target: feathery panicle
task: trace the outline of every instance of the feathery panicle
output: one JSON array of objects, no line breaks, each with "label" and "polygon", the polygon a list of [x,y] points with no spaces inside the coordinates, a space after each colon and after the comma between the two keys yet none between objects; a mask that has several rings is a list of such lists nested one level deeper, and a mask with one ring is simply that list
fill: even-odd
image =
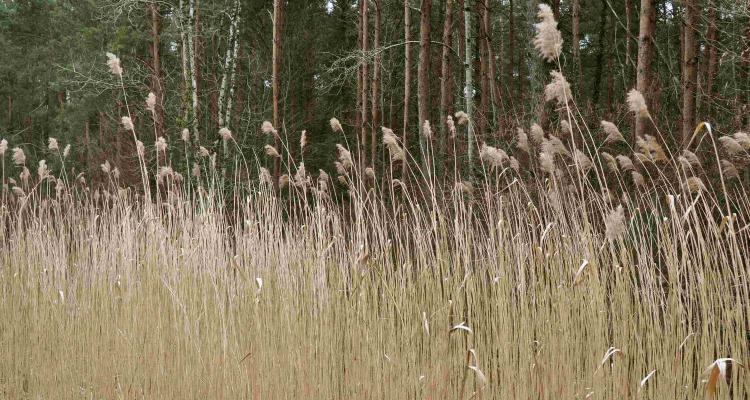
[{"label": "feathery panicle", "polygon": [[655,137],[650,135],[645,135],[645,137],[636,137],[636,144],[640,152],[646,155],[649,161],[654,162],[664,162],[668,159],[666,154],[662,146],[660,145]]},{"label": "feathery panicle", "polygon": [[545,101],[550,101],[555,100],[558,105],[566,105],[568,101],[570,101],[572,97],[571,87],[562,73],[554,70],[550,72],[552,78],[551,82],[545,86]]},{"label": "feathery panicle", "polygon": [[311,177],[307,174],[304,162],[301,162],[298,167],[297,171],[294,176],[294,186],[302,188],[309,186],[311,182]]},{"label": "feathery panicle", "polygon": [[281,156],[277,149],[270,145],[268,144],[264,146],[265,152],[268,156],[275,158],[280,158]]},{"label": "feathery panicle", "polygon": [[619,164],[620,168],[624,171],[634,171],[635,169],[634,165],[631,159],[628,157],[624,155],[618,155],[616,158]]},{"label": "feathery panicle", "polygon": [[545,139],[544,136],[544,132],[540,125],[536,123],[532,124],[532,125],[530,129],[531,138],[534,143],[539,144],[543,143]]},{"label": "feathery panicle", "polygon": [[583,174],[586,174],[593,166],[591,159],[584,153],[580,149],[576,149],[573,155],[573,159],[576,166],[580,169]]},{"label": "feathery panicle", "polygon": [[328,190],[328,185],[330,181],[330,177],[329,176],[324,170],[320,169],[319,170],[318,181],[318,186],[319,190],[324,192]]},{"label": "feathery panicle", "polygon": [[23,184],[24,185],[28,185],[31,174],[29,170],[26,166],[23,166],[22,171],[20,174],[20,178]]},{"label": "feathery panicle", "polygon": [[600,122],[600,126],[607,135],[603,143],[612,143],[621,141],[625,141],[622,134],[614,123],[607,121],[603,120]]},{"label": "feathery panicle", "polygon": [[145,103],[146,105],[146,109],[153,113],[155,113],[156,99],[156,95],[152,92],[150,92],[147,97]]},{"label": "feathery panicle", "polygon": [[14,195],[20,198],[25,196],[26,195],[23,189],[17,186],[13,186],[12,189]]},{"label": "feathery panicle", "polygon": [[12,151],[12,159],[14,164],[18,166],[20,166],[25,165],[26,159],[25,153],[24,153],[23,149],[19,148],[20,147],[15,147]]},{"label": "feathery panicle", "polygon": [[200,146],[198,150],[198,156],[204,158],[209,156],[210,154],[210,153],[205,147],[201,146]]},{"label": "feathery panicle", "polygon": [[516,136],[517,140],[516,147],[521,150],[527,152],[525,153],[530,153],[530,147],[527,134],[526,133],[521,127],[517,128],[517,134]]},{"label": "feathery panicle", "polygon": [[631,175],[633,182],[636,187],[641,187],[645,186],[645,180],[643,176],[639,172],[633,171],[632,170]]},{"label": "feathery panicle", "polygon": [[71,149],[71,145],[69,144],[67,144],[63,150],[63,157],[66,158],[69,156]]},{"label": "feathery panicle", "polygon": [[540,165],[543,171],[554,175],[556,169],[553,156],[543,151],[539,156]]},{"label": "feathery panicle", "polygon": [[610,154],[606,152],[601,152],[600,154],[603,159],[604,159],[605,163],[610,170],[615,173],[619,171],[617,160]]},{"label": "feathery panicle", "polygon": [[647,107],[645,99],[641,92],[636,89],[631,89],[627,95],[627,100],[628,106],[630,111],[634,113],[638,116],[642,118],[648,118],[650,114]]},{"label": "feathery panicle", "polygon": [[122,124],[125,129],[129,131],[133,131],[134,130],[134,126],[131,118],[127,116],[123,116],[121,119]]},{"label": "feathery panicle", "polygon": [[114,167],[112,171],[112,175],[115,180],[119,179],[120,175],[120,171],[118,167]]},{"label": "feathery panicle", "polygon": [[538,51],[542,59],[548,62],[553,62],[560,56],[562,49],[563,41],[561,33],[557,28],[557,22],[549,5],[545,4],[539,4],[539,9],[537,16],[541,21],[535,24],[536,35],[533,41],[535,47]]},{"label": "feathery panicle", "polygon": [[368,167],[366,168],[365,169],[365,176],[369,179],[370,179],[374,180],[376,177],[374,169],[372,167]]},{"label": "feathery panicle", "polygon": [[259,174],[259,178],[260,182],[264,184],[271,185],[273,184],[273,179],[271,174],[267,168],[261,166]]},{"label": "feathery panicle", "polygon": [[567,137],[571,135],[572,135],[572,128],[568,120],[564,119],[560,121],[560,123],[561,133],[563,137]]},{"label": "feathery panicle", "polygon": [[481,147],[479,155],[481,160],[485,163],[489,165],[493,169],[502,168],[503,164],[509,161],[507,153],[501,149],[496,148],[483,143]]},{"label": "feathery panicle", "polygon": [[519,172],[520,170],[520,165],[517,159],[516,158],[511,156],[510,159],[510,166],[515,172]]},{"label": "feathery panicle", "polygon": [[157,150],[157,152],[165,152],[167,149],[167,143],[164,137],[159,136],[161,137],[158,137],[155,143],[155,146]]},{"label": "feathery panicle", "polygon": [[38,163],[38,170],[37,168],[38,176],[39,180],[41,181],[45,179],[49,176],[49,170],[46,164],[46,160],[40,160]]},{"label": "feathery panicle", "polygon": [[339,160],[343,166],[346,170],[350,170],[354,165],[350,151],[340,144],[335,144],[338,151],[338,156]]},{"label": "feathery panicle", "polygon": [[542,152],[549,154],[551,156],[559,155],[563,155],[570,156],[570,152],[568,150],[564,145],[560,139],[553,135],[549,135],[549,139],[544,139],[541,146]]},{"label": "feathery panicle", "polygon": [[456,137],[456,131],[457,133],[455,121],[451,115],[448,115],[446,119],[446,125],[448,129],[449,135],[449,137],[453,139],[454,138]]},{"label": "feathery panicle", "polygon": [[264,121],[261,126],[261,129],[262,133],[267,134],[271,134],[275,136],[277,134],[277,130],[274,128],[273,124],[269,121]]},{"label": "feathery panicle", "polygon": [[330,119],[330,124],[331,128],[334,133],[339,132],[343,133],[343,128],[340,122],[336,117]]},{"label": "feathery panicle", "polygon": [[746,151],[750,151],[750,135],[744,132],[738,132],[733,135],[733,137]]},{"label": "feathery panicle", "polygon": [[724,150],[730,157],[739,155],[746,152],[743,147],[734,137],[730,136],[723,136],[718,139],[722,146]]},{"label": "feathery panicle", "polygon": [[720,162],[723,174],[725,179],[730,180],[739,179],[739,172],[734,164],[730,161],[722,159]]},{"label": "feathery panicle", "polygon": [[199,164],[197,163],[193,163],[193,166],[191,171],[191,175],[196,178],[200,178],[201,176],[201,168]]},{"label": "feathery panicle", "polygon": [[59,151],[59,147],[58,142],[56,138],[50,137],[48,140],[48,150],[53,151]]},{"label": "feathery panicle", "polygon": [[422,128],[422,136],[427,140],[433,139],[432,138],[432,131],[430,123],[428,120],[425,120],[423,125]]},{"label": "feathery panicle", "polygon": [[300,149],[303,153],[307,145],[307,135],[306,130],[302,130],[300,137]]},{"label": "feathery panicle", "polygon": [[640,152],[635,152],[634,155],[635,159],[638,163],[644,167],[648,166],[646,165],[653,162],[652,158],[645,154]]},{"label": "feathery panicle", "polygon": [[137,153],[139,156],[140,157],[144,157],[145,155],[145,147],[143,143],[139,140],[137,140],[136,143],[136,147]]},{"label": "feathery panicle", "polygon": [[285,174],[284,174],[279,177],[279,184],[278,182],[279,188],[284,188],[288,186],[290,182],[290,178],[289,175]]},{"label": "feathery panicle", "polygon": [[683,189],[692,193],[696,193],[707,190],[704,184],[700,178],[693,176],[687,179],[683,185]]},{"label": "feathery panicle", "polygon": [[610,241],[614,241],[623,236],[626,232],[626,227],[624,214],[624,210],[622,205],[618,205],[618,207],[607,215],[605,219],[605,226],[606,230],[605,235]]},{"label": "feathery panicle", "polygon": [[334,161],[334,166],[336,170],[339,175],[345,175],[347,172],[346,168],[344,166],[341,162],[337,161]]},{"label": "feathery panicle", "polygon": [[455,112],[454,117],[456,118],[458,125],[462,126],[467,124],[469,121],[469,116],[466,112],[462,111],[459,111]]},{"label": "feathery panicle", "polygon": [[106,159],[104,163],[100,165],[100,167],[103,173],[108,174],[112,173],[111,172],[111,165],[109,161],[107,160]]},{"label": "feathery panicle", "polygon": [[107,65],[109,68],[111,73],[119,77],[122,77],[123,71],[120,60],[117,56],[111,53],[107,52],[106,55],[108,59],[107,61]]},{"label": "feathery panicle", "polygon": [[700,168],[701,164],[700,160],[699,159],[696,154],[686,149],[686,150],[683,151],[682,155],[686,160],[691,167],[694,168]]},{"label": "feathery panicle", "polygon": [[186,143],[188,143],[190,140],[190,133],[188,129],[187,128],[183,128],[181,132],[181,140]]},{"label": "feathery panicle", "polygon": [[161,183],[165,181],[165,179],[170,178],[174,176],[174,172],[172,168],[168,166],[162,166],[159,170],[157,174],[157,180],[160,184]]},{"label": "feathery panicle", "polygon": [[459,181],[455,183],[454,189],[457,191],[466,195],[472,195],[474,191],[474,187],[472,183],[467,181]]},{"label": "feathery panicle", "polygon": [[227,127],[224,127],[220,128],[218,133],[223,141],[226,142],[233,139],[233,136],[231,130],[230,131]]},{"label": "feathery panicle", "polygon": [[0,139],[0,156],[3,156],[6,152],[8,148],[8,143],[6,139],[2,139],[1,141]]}]

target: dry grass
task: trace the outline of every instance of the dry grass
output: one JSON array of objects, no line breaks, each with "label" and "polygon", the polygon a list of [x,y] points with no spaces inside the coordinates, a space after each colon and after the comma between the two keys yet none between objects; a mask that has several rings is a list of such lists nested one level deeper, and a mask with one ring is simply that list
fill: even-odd
[{"label": "dry grass", "polygon": [[619,235],[607,235],[604,221],[615,209],[586,189],[570,191],[548,182],[531,191],[508,176],[486,185],[471,198],[459,193],[425,199],[405,187],[396,199],[355,179],[343,203],[334,202],[327,195],[293,187],[280,198],[267,185],[251,193],[232,213],[204,190],[192,200],[182,196],[177,185],[168,190],[170,201],[154,209],[113,187],[96,198],[76,187],[54,199],[32,194],[3,208],[0,265],[0,356],[0,392],[4,398],[172,398],[195,397],[226,398],[582,398],[619,399],[625,397],[701,398],[714,383],[723,397],[746,398],[750,387],[739,367],[727,374],[729,385],[712,377],[708,388],[702,371],[718,358],[748,359],[748,343],[747,222],[747,201],[741,202],[735,219],[714,218],[716,207],[707,195],[685,193],[667,200],[666,193],[643,195],[625,205],[625,227]]}]

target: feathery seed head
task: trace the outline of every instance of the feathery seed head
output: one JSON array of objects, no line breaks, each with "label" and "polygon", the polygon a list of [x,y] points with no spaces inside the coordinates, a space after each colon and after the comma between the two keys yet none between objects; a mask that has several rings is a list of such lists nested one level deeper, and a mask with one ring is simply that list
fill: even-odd
[{"label": "feathery seed head", "polygon": [[59,151],[59,147],[58,142],[56,138],[50,137],[48,140],[48,150],[53,151]]},{"label": "feathery seed head", "polygon": [[123,116],[121,119],[122,124],[125,129],[130,131],[134,130],[134,126],[131,118],[127,116]]},{"label": "feathery seed head", "polygon": [[552,78],[551,82],[545,86],[545,101],[550,101],[555,100],[558,105],[566,105],[572,98],[572,94],[570,85],[562,73],[554,70],[550,72]]},{"label": "feathery seed head", "polygon": [[602,129],[607,135],[603,143],[611,143],[620,141],[624,141],[624,138],[622,134],[614,123],[608,121],[602,120],[600,123]]},{"label": "feathery seed head", "polygon": [[121,66],[120,59],[115,55],[111,53],[107,52],[106,55],[108,59],[107,64],[110,69],[110,72],[115,75],[121,77],[123,73],[123,70]]},{"label": "feathery seed head", "polygon": [[342,132],[343,134],[343,128],[340,122],[336,117],[330,119],[330,124],[331,128],[334,133],[338,132]]},{"label": "feathery seed head", "polygon": [[153,113],[155,113],[156,99],[155,93],[151,92],[150,92],[147,97],[145,103],[146,105],[146,109],[152,112]]},{"label": "feathery seed head", "polygon": [[550,7],[546,4],[539,4],[539,9],[537,16],[541,21],[535,24],[536,35],[533,41],[535,47],[539,53],[542,59],[551,62],[559,58],[562,50],[563,41],[561,33],[557,28],[557,22],[555,19]]},{"label": "feathery seed head", "polygon": [[630,111],[634,113],[639,117],[644,118],[648,118],[650,114],[647,107],[645,99],[641,92],[636,89],[633,89],[628,92],[627,99],[628,106]]},{"label": "feathery seed head", "polygon": [[23,149],[22,149],[18,147],[14,147],[12,151],[12,159],[14,163],[18,166],[20,166],[24,165],[26,161],[26,157],[24,152]]}]

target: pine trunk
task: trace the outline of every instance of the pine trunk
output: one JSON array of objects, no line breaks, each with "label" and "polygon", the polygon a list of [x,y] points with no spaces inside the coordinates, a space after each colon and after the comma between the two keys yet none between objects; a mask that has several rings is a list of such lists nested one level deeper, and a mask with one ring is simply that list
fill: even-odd
[{"label": "pine trunk", "polygon": [[156,103],[154,115],[155,134],[157,137],[162,136],[164,131],[163,86],[163,80],[161,68],[160,47],[160,38],[162,27],[162,18],[157,3],[151,0],[148,5],[151,18],[151,90],[154,94],[156,98]]},{"label": "pine trunk", "polygon": [[[362,125],[359,137],[360,139],[360,163],[364,163],[366,158],[367,150],[368,146],[367,141],[370,126],[368,120],[369,78],[369,65],[366,56],[362,63],[362,92],[360,93],[361,101],[361,121]],[[368,34],[369,30],[368,11],[368,0],[361,0],[361,9],[362,23],[361,27],[362,33],[362,49],[363,54],[367,54],[369,49],[369,39]]]},{"label": "pine trunk", "polygon": [[[280,78],[279,73],[281,65],[282,49],[282,44],[281,40],[283,21],[283,12],[285,0],[274,0],[273,28],[272,68],[272,80],[273,124],[275,129],[280,130],[279,97],[280,93],[279,82]],[[274,164],[274,172],[275,184],[278,185],[278,179],[280,175],[280,160],[275,157]],[[276,149],[280,152],[280,142],[279,135],[275,135],[274,141]]]},{"label": "pine trunk", "polygon": [[[446,124],[447,116],[452,114],[453,95],[452,74],[452,65],[450,56],[450,48],[448,47],[452,41],[452,25],[453,11],[452,13],[453,0],[445,0],[445,15],[442,39],[444,46],[442,47],[441,64],[440,97],[439,123],[440,129],[440,136],[438,142],[438,150],[437,154],[442,157],[445,153],[445,139],[448,133]],[[443,163],[438,163],[439,167]]]},{"label": "pine trunk", "polygon": [[[637,90],[641,92],[645,98],[648,105],[650,106],[652,102],[652,62],[654,54],[654,35],[656,19],[656,11],[652,0],[641,0],[641,8],[639,30],[639,42],[637,68],[636,85]],[[635,135],[640,136],[646,134],[649,122],[648,119],[636,116],[635,121]],[[635,138],[634,136],[631,143],[635,143]]]},{"label": "pine trunk", "polygon": [[374,23],[374,38],[373,49],[377,52],[374,59],[373,70],[372,95],[371,103],[372,105],[372,124],[370,146],[371,144],[371,166],[374,168],[376,164],[377,132],[381,124],[380,94],[381,78],[381,57],[379,50],[381,43],[381,32],[382,0],[374,0],[374,7],[375,14]]},{"label": "pine trunk", "polygon": [[474,143],[475,139],[474,134],[474,122],[473,99],[474,94],[473,71],[473,47],[474,43],[472,29],[472,17],[471,13],[472,7],[472,0],[464,0],[464,20],[465,56],[464,64],[465,74],[464,95],[465,99],[465,111],[468,116],[467,131],[467,162],[469,167],[466,172],[470,174],[470,169],[473,164]]},{"label": "pine trunk", "polygon": [[420,146],[424,162],[424,166],[428,167],[427,152],[427,138],[425,138],[424,126],[425,122],[429,120],[429,81],[428,83],[430,64],[430,32],[431,26],[430,21],[432,0],[421,0],[420,37],[420,47],[418,71],[418,114],[420,138]]},{"label": "pine trunk", "polygon": [[[402,138],[402,144],[408,152],[408,138],[410,111],[411,87],[411,73],[412,63],[411,38],[411,28],[410,7],[409,0],[404,0],[404,32],[405,50],[404,79],[403,123]],[[405,160],[403,162],[402,176],[406,178],[406,171],[409,163]]]},{"label": "pine trunk", "polygon": [[685,145],[692,135],[696,123],[697,69],[698,60],[697,53],[698,48],[696,31],[698,26],[699,11],[697,7],[696,0],[684,0],[684,16],[683,55],[682,60],[683,66],[682,105],[682,143]]}]

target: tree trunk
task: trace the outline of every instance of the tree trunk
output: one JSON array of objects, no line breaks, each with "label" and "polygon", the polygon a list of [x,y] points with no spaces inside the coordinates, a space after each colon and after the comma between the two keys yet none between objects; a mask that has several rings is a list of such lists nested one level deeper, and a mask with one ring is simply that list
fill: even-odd
[{"label": "tree trunk", "polygon": [[489,108],[491,95],[491,91],[489,82],[488,49],[488,43],[486,26],[485,21],[485,13],[487,9],[484,4],[485,0],[480,0],[476,2],[476,15],[479,37],[479,56],[478,63],[480,91],[480,106],[477,118],[477,135],[484,140],[488,124],[489,116]]},{"label": "tree trunk", "polygon": [[420,10],[421,10],[420,27],[420,47],[418,71],[418,112],[420,139],[420,145],[424,159],[424,166],[428,167],[427,152],[427,141],[424,134],[424,123],[429,120],[429,84],[428,80],[430,71],[430,32],[431,26],[430,21],[432,0],[422,0]]},{"label": "tree trunk", "polygon": [[683,80],[682,95],[683,104],[682,111],[682,134],[681,141],[685,145],[692,135],[696,123],[697,71],[698,58],[697,49],[698,51],[696,32],[698,25],[699,11],[695,0],[684,0],[684,18],[683,55],[682,59],[684,76]]},{"label": "tree trunk", "polygon": [[233,19],[234,31],[234,35],[232,47],[232,53],[229,74],[229,86],[227,100],[227,104],[225,110],[224,123],[228,125],[231,123],[232,104],[236,87],[235,84],[239,46],[240,27],[241,15],[241,9],[240,0],[235,0],[235,14]]},{"label": "tree trunk", "polygon": [[[279,73],[282,61],[282,43],[281,39],[282,35],[283,17],[283,13],[285,0],[274,0],[273,27],[273,39],[272,58],[272,80],[273,124],[274,128],[278,130],[281,129],[280,123],[279,106],[279,96],[280,92],[279,83],[280,78]],[[278,179],[280,175],[280,162],[279,158],[274,158],[274,184],[278,186]],[[276,149],[280,151],[280,141],[278,133],[274,139]]]},{"label": "tree trunk", "polygon": [[[596,66],[595,79],[592,98],[591,99],[592,106],[595,108],[599,106],[599,102],[600,98],[602,77],[604,72],[604,63],[606,36],[606,29],[608,10],[607,0],[602,0],[601,3],[599,34],[598,38],[599,42],[596,58]],[[579,84],[579,92],[582,96],[584,94],[582,77]]]},{"label": "tree trunk", "polygon": [[500,93],[500,86],[496,79],[496,57],[493,48],[492,34],[493,30],[491,15],[490,0],[484,0],[483,20],[485,45],[485,50],[487,58],[486,69],[487,67],[487,81],[489,92],[488,94],[491,108],[493,127],[499,130],[498,112],[497,108],[501,106],[502,99]]},{"label": "tree trunk", "polygon": [[508,39],[508,65],[507,69],[508,75],[507,77],[508,81],[508,96],[511,102],[511,109],[514,109],[514,99],[520,94],[513,90],[516,80],[514,73],[516,69],[516,61],[515,63],[516,55],[515,30],[515,15],[514,0],[509,0]]},{"label": "tree trunk", "polygon": [[710,104],[712,100],[714,85],[718,67],[718,53],[716,44],[718,39],[718,32],[716,24],[716,7],[711,7],[709,11],[708,24],[708,28],[706,38],[706,42],[703,57],[703,65],[704,67],[702,80],[703,84],[703,90],[704,96]]},{"label": "tree trunk", "polygon": [[[648,105],[650,106],[652,102],[652,78],[653,74],[652,67],[652,62],[654,54],[654,37],[656,18],[656,11],[653,4],[653,0],[641,0],[641,11],[640,16],[639,39],[636,85],[637,90],[641,92],[645,98]],[[634,134],[638,136],[646,134],[649,122],[648,119],[636,116],[635,121],[635,129]],[[634,136],[631,143],[635,143],[635,138]]]},{"label": "tree trunk", "polygon": [[154,94],[156,98],[156,103],[154,115],[155,134],[157,137],[162,136],[164,132],[163,85],[163,81],[161,68],[160,51],[160,36],[162,28],[162,18],[155,0],[148,3],[149,10],[151,15],[151,34],[152,38],[151,49],[151,90]]},{"label": "tree trunk", "polygon": [[[453,95],[452,72],[449,46],[452,41],[452,12],[453,0],[445,0],[445,15],[442,39],[444,46],[442,47],[441,64],[440,95],[440,105],[439,116],[440,136],[438,142],[438,149],[437,153],[440,158],[445,155],[445,139],[448,133],[446,124],[447,116],[452,114]],[[439,161],[438,166],[443,165]]]},{"label": "tree trunk", "polygon": [[[581,9],[580,4],[580,0],[573,0],[572,9],[572,44],[571,42],[573,61],[576,69],[577,77],[577,84],[579,92],[582,94],[583,86],[583,77],[580,50],[580,41],[581,37],[580,22],[580,15]],[[603,27],[604,22],[601,22]],[[606,3],[604,5],[606,8]],[[600,40],[604,40],[600,38]]]},{"label": "tree trunk", "polygon": [[[402,137],[402,144],[405,150],[408,150],[408,138],[411,90],[411,66],[412,62],[411,41],[411,31],[410,9],[409,0],[404,0],[404,37],[405,45],[404,84],[403,126]],[[406,178],[406,172],[408,165],[407,160],[403,160],[402,176]]]},{"label": "tree trunk", "polygon": [[[750,2],[748,2],[746,8],[747,21],[746,22],[745,44],[743,54],[743,61],[745,73],[745,79],[744,86],[745,88],[750,87]],[[744,105],[744,112],[746,120],[746,124],[745,129],[750,132],[750,90],[745,94]]]},{"label": "tree trunk", "polygon": [[625,0],[625,8],[626,30],[625,38],[626,40],[626,66],[625,75],[628,82],[630,75],[629,73],[631,67],[634,63],[632,55],[632,41],[631,37],[632,33],[632,0]]},{"label": "tree trunk", "polygon": [[229,81],[229,74],[232,69],[234,62],[236,34],[238,29],[237,18],[238,20],[237,9],[237,1],[235,0],[235,8],[230,18],[230,26],[226,54],[222,66],[222,76],[219,88],[219,93],[217,106],[218,108],[218,124],[220,128],[225,126],[226,100]]},{"label": "tree trunk", "polygon": [[374,0],[375,15],[374,24],[374,38],[373,49],[378,52],[375,56],[373,67],[372,97],[371,101],[372,107],[372,123],[371,138],[370,142],[371,146],[371,166],[374,168],[376,164],[377,131],[381,125],[380,92],[381,80],[381,56],[379,52],[381,37],[382,0]]},{"label": "tree trunk", "polygon": [[[367,140],[369,132],[368,113],[368,102],[369,92],[368,88],[369,82],[369,65],[366,57],[362,63],[362,92],[360,93],[361,99],[361,120],[362,124],[360,134],[360,163],[365,162],[368,147]],[[361,27],[362,35],[362,49],[363,54],[367,54],[369,50],[369,37],[368,4],[368,0],[361,0],[361,11],[362,23]]]},{"label": "tree trunk", "polygon": [[465,76],[464,94],[465,100],[465,111],[468,116],[467,131],[467,160],[468,166],[467,173],[469,173],[473,164],[474,142],[474,125],[473,98],[474,94],[473,71],[473,50],[474,40],[472,30],[472,18],[471,14],[472,4],[472,0],[464,0],[464,16],[465,58],[464,62]]}]

